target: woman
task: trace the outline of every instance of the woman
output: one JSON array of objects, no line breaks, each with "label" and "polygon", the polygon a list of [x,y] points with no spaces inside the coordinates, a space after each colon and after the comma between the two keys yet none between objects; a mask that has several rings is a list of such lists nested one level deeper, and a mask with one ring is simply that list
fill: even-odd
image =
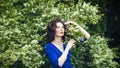
[{"label": "woman", "polygon": [[[70,62],[71,54],[70,50],[73,45],[74,45],[75,41],[74,39],[70,39],[67,44],[64,44],[64,40],[66,32],[66,25],[70,24],[71,23],[75,25],[77,24],[73,23],[75,22],[69,21],[64,24],[64,22],[59,19],[56,19],[48,23],[47,30],[47,36],[49,43],[48,42],[45,46],[46,54],[48,57],[50,61],[53,68],[73,68],[73,67]],[[90,36],[88,32],[87,32],[81,27],[77,25],[78,27],[82,32],[83,33],[84,33],[86,38],[85,39],[85,40],[89,38]]]}]

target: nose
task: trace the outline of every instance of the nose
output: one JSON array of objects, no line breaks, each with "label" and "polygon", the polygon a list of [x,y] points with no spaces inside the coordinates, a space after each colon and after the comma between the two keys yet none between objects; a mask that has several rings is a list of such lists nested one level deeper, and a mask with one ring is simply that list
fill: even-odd
[{"label": "nose", "polygon": [[63,31],[64,29],[65,28],[60,28],[60,31]]}]

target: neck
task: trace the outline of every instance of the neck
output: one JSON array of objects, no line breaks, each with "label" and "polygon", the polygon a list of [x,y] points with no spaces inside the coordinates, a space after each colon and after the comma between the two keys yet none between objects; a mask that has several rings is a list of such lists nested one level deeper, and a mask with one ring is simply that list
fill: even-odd
[{"label": "neck", "polygon": [[60,44],[64,43],[63,42],[62,38],[60,37],[55,37],[55,40],[54,38],[53,43]]},{"label": "neck", "polygon": [[60,49],[62,53],[63,51],[63,42],[61,37],[55,37],[55,38],[52,43],[59,49]]}]

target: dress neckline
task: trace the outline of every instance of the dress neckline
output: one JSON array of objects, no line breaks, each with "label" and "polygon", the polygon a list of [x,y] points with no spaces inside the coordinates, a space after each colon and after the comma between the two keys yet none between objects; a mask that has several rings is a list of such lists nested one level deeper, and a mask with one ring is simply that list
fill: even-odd
[{"label": "dress neckline", "polygon": [[[50,44],[51,44],[62,53],[64,53],[56,46],[54,46],[56,45],[51,42]],[[63,52],[65,49],[65,44],[63,42]]]}]

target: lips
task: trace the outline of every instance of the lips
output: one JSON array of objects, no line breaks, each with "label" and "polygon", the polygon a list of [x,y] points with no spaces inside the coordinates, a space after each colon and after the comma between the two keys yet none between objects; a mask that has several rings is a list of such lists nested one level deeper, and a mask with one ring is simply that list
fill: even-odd
[{"label": "lips", "polygon": [[64,34],[64,32],[60,32],[60,34]]}]

